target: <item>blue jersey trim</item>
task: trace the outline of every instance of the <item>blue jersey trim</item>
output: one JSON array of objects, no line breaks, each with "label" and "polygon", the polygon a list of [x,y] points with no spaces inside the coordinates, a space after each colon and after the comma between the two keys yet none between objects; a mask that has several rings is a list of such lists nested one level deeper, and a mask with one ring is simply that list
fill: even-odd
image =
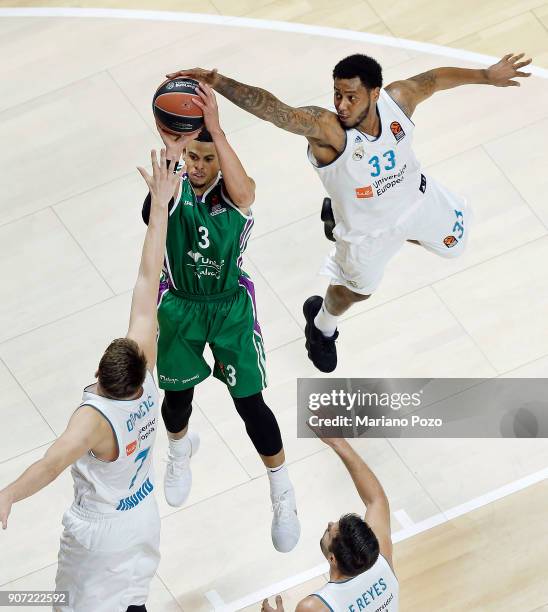
[{"label": "blue jersey trim", "polygon": [[[354,579],[360,575],[359,573],[357,576],[354,576],[344,580],[336,581],[330,581],[327,583],[332,584],[343,584],[348,582]],[[364,572],[366,571],[368,570],[364,570]]]}]

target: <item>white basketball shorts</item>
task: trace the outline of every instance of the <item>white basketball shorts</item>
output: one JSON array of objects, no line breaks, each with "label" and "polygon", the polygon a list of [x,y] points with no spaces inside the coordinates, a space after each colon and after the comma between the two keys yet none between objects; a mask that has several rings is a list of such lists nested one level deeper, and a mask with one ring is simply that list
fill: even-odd
[{"label": "white basketball shorts", "polygon": [[63,516],[64,529],[61,538],[55,589],[59,591],[68,591],[70,605],[53,608],[55,612],[126,612],[127,606],[146,604],[149,586],[159,564],[160,520],[157,504],[154,496],[150,495],[137,506],[129,511],[106,515],[87,511],[73,505]]},{"label": "white basketball shorts", "polygon": [[471,212],[462,196],[455,195],[431,178],[427,177],[425,194],[419,194],[419,202],[410,204],[415,210],[398,226],[390,229],[377,236],[364,236],[359,242],[348,242],[344,240],[337,240],[335,247],[325,261],[320,273],[330,277],[332,285],[343,285],[355,293],[369,295],[377,289],[382,279],[386,265],[407,240],[416,240],[423,247],[441,257],[450,258],[458,257],[464,250],[468,241]]}]

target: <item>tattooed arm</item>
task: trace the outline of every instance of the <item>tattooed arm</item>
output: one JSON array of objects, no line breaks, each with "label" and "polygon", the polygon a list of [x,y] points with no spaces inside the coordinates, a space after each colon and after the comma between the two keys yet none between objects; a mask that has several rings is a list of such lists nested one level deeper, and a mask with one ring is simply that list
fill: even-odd
[{"label": "tattooed arm", "polygon": [[412,77],[406,80],[396,81],[387,86],[386,90],[410,118],[418,104],[431,96],[434,92],[469,84],[485,84],[503,87],[521,85],[518,81],[512,80],[516,77],[528,77],[530,73],[520,72],[521,68],[531,63],[531,59],[520,61],[524,54],[516,55],[510,54],[503,57],[500,61],[486,69],[471,69],[444,67],[431,70]]},{"label": "tattooed arm", "polygon": [[282,129],[314,140],[331,144],[330,131],[338,127],[338,121],[336,115],[326,109],[316,106],[292,107],[279,100],[271,93],[261,88],[244,84],[220,74],[215,70],[207,70],[198,68],[167,74],[168,78],[183,77],[189,77],[207,83],[216,91],[241,108],[262,119],[270,122]]}]

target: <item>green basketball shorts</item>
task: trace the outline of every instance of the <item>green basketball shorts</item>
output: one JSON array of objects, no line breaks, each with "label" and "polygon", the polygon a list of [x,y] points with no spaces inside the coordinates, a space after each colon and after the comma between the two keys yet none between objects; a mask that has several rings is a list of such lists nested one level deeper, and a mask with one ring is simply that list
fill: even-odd
[{"label": "green basketball shorts", "polygon": [[212,296],[185,294],[172,288],[162,293],[158,308],[158,320],[159,326],[157,367],[160,387],[165,390],[182,390],[195,386],[211,374],[211,369],[203,355],[206,343],[210,345],[215,361],[213,375],[226,384],[232,397],[246,397],[262,391],[267,385],[263,339],[257,318],[253,283],[245,274],[239,277],[239,285],[232,290]]}]

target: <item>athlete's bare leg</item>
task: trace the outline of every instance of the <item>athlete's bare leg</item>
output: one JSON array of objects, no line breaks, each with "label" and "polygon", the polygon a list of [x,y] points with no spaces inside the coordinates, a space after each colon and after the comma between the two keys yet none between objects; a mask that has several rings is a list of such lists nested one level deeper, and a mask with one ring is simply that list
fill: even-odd
[{"label": "athlete's bare leg", "polygon": [[276,468],[282,465],[285,461],[285,455],[283,447],[277,454],[270,456],[260,455],[262,461],[266,468]]},{"label": "athlete's bare leg", "polygon": [[181,439],[187,434],[188,430],[188,424],[184,429],[177,433],[174,433],[167,431],[168,438],[172,440],[179,440]]},{"label": "athlete's bare leg", "polygon": [[330,285],[327,291],[324,300],[325,307],[330,314],[334,316],[340,316],[345,312],[355,303],[365,300],[372,296],[355,293],[342,285]]}]

